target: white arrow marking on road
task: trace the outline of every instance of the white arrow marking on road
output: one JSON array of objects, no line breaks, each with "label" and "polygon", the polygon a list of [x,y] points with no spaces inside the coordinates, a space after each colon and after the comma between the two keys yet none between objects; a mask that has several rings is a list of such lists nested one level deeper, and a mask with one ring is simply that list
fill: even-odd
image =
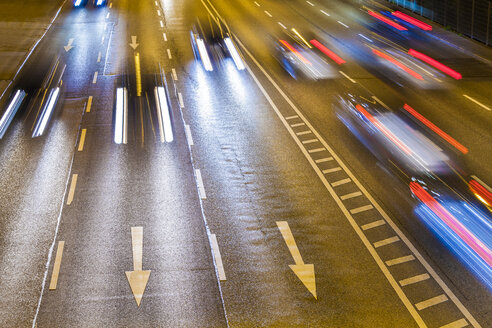
[{"label": "white arrow marking on road", "polygon": [[137,306],[139,306],[145,290],[151,271],[147,270],[143,271],[142,268],[143,239],[143,227],[132,227],[131,230],[132,238],[132,242],[133,260],[134,270],[125,272],[135,299]]},{"label": "white arrow marking on road", "polygon": [[74,38],[70,38],[72,39],[69,39],[68,44],[65,46],[64,47],[65,51],[67,52],[73,48],[72,43],[73,45]]},{"label": "white arrow marking on road", "polygon": [[295,262],[295,265],[288,265],[305,286],[314,297],[317,300],[314,268],[314,264],[305,264],[303,261],[300,253],[292,233],[289,227],[288,222],[284,221],[277,221],[276,223],[284,239]]},{"label": "white arrow marking on road", "polygon": [[131,36],[132,41],[133,42],[129,44],[134,50],[140,45],[137,42],[137,36]]}]

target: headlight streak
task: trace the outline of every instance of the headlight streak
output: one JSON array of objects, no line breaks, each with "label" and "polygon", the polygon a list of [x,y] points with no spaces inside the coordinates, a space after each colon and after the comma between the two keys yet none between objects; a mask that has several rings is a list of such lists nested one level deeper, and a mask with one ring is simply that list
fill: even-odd
[{"label": "headlight streak", "polygon": [[115,131],[114,140],[116,144],[127,144],[127,113],[128,109],[127,106],[127,92],[126,88],[117,88],[116,94],[115,123]]},{"label": "headlight streak", "polygon": [[60,88],[56,87],[56,88],[52,89],[49,96],[48,100],[42,110],[41,116],[38,120],[32,135],[33,138],[41,136],[43,134],[49,120],[55,107],[56,107],[56,103],[58,99]]},{"label": "headlight streak", "polygon": [[236,48],[229,37],[225,37],[224,41],[228,50],[231,55],[234,62],[238,70],[243,70],[246,68],[245,67],[239,54]]},{"label": "headlight streak", "polygon": [[206,48],[203,40],[199,38],[196,38],[196,40],[198,48],[200,55],[200,57],[206,71],[213,71],[213,68]]},{"label": "headlight streak", "polygon": [[21,104],[26,95],[25,91],[21,90],[17,90],[14,97],[10,103],[7,109],[4,114],[0,120],[0,139],[2,139],[15,115]]},{"label": "headlight streak", "polygon": [[164,141],[169,143],[174,140],[171,121],[170,113],[170,109],[168,105],[166,93],[164,87],[155,87],[154,92],[156,101],[157,113],[159,121],[160,139],[163,144]]}]

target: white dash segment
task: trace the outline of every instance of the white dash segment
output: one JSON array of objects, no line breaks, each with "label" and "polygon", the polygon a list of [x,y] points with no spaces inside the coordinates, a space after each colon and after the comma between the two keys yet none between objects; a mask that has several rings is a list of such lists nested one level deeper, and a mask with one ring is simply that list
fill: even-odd
[{"label": "white dash segment", "polygon": [[101,40],[101,44],[104,44],[105,38],[105,36],[102,36]]},{"label": "white dash segment", "polygon": [[161,16],[161,14],[160,10],[157,10],[158,17],[159,16]]},{"label": "white dash segment", "polygon": [[314,153],[321,152],[327,150],[324,148],[314,148],[316,149],[312,149],[308,150],[308,153]]},{"label": "white dash segment", "polygon": [[204,199],[206,199],[206,194],[202,178],[200,169],[195,169],[195,173],[197,182],[198,189],[200,198],[203,200]]},{"label": "white dash segment", "polygon": [[333,160],[333,157],[326,157],[328,158],[323,158],[315,160],[315,163],[319,164],[320,163],[331,161]]},{"label": "white dash segment", "polygon": [[309,130],[305,131],[304,131],[296,133],[296,135],[300,136],[303,135],[310,134],[313,132]]},{"label": "white dash segment", "polygon": [[280,22],[277,23],[283,28],[286,29],[288,28],[283,24]]},{"label": "white dash segment", "polygon": [[475,103],[485,109],[491,111],[492,109],[480,102],[469,96],[465,94],[463,94],[464,97]]},{"label": "white dash segment", "polygon": [[389,238],[376,242],[373,244],[375,248],[377,248],[391,244],[396,242],[400,240],[401,239],[397,236],[394,236]]},{"label": "white dash segment", "polygon": [[181,92],[178,92],[178,99],[180,108],[184,108],[184,103],[183,98]]},{"label": "white dash segment", "polygon": [[348,26],[342,22],[341,21],[337,21],[337,22],[346,28],[349,28],[349,26]]},{"label": "white dash segment", "polygon": [[168,58],[171,59],[172,59],[172,55],[170,49],[167,49]]},{"label": "white dash segment", "polygon": [[108,19],[110,15],[109,11],[106,16],[106,19]]},{"label": "white dash segment", "polygon": [[445,302],[449,299],[448,298],[446,295],[443,294],[432,298],[415,304],[415,306],[418,310],[422,310],[429,307]]},{"label": "white dash segment", "polygon": [[270,18],[273,17],[269,12],[265,10],[266,11],[264,11],[266,15],[270,17]]},{"label": "white dash segment", "polygon": [[161,19],[160,24],[161,28],[165,27],[164,26],[163,22]]},{"label": "white dash segment", "polygon": [[172,69],[172,75],[174,80],[177,81],[178,79],[178,77],[175,69],[173,67]]},{"label": "white dash segment", "polygon": [[254,1],[255,5],[259,7],[260,7],[260,4],[258,2]]},{"label": "white dash segment", "polygon": [[441,328],[461,328],[465,327],[469,325],[467,321],[466,320],[462,318],[463,319],[460,319],[445,325],[440,327]]},{"label": "white dash segment", "polygon": [[342,168],[340,167],[334,167],[336,168],[332,168],[324,170],[321,172],[324,174],[332,173],[337,172],[342,170]]},{"label": "white dash segment", "polygon": [[336,187],[347,183],[351,182],[351,179],[349,178],[344,178],[346,179],[342,179],[338,181],[331,183],[332,187]]},{"label": "white dash segment", "polygon": [[188,143],[189,146],[193,146],[194,144],[192,136],[190,127],[189,125],[185,125],[185,132]]},{"label": "white dash segment", "polygon": [[68,196],[67,199],[67,205],[69,205],[73,202],[74,196],[75,191],[78,177],[78,174],[73,174],[72,177],[71,183]]},{"label": "white dash segment", "polygon": [[286,120],[289,120],[294,119],[300,117],[297,115],[293,115],[291,116],[285,117]]},{"label": "white dash segment", "polygon": [[351,193],[341,196],[341,198],[340,196],[341,200],[345,200],[357,197],[362,195],[363,194],[359,191]]},{"label": "white dash segment", "polygon": [[155,5],[158,6],[158,2],[156,1],[155,0]]},{"label": "white dash segment", "polygon": [[102,54],[100,51],[99,51],[97,59],[98,64],[101,60]]},{"label": "white dash segment", "polygon": [[59,275],[61,264],[63,253],[64,245],[64,241],[59,241],[55,258],[52,274],[49,287],[49,290],[54,290],[56,289]]},{"label": "white dash segment", "polygon": [[361,226],[362,230],[368,230],[386,224],[386,222],[382,219],[376,221],[366,224],[365,224]]},{"label": "white dash segment", "polygon": [[211,240],[214,257],[217,268],[218,273],[220,281],[225,281],[226,279],[225,271],[223,265],[219,248],[216,236],[215,234],[211,234]]},{"label": "white dash segment", "polygon": [[308,1],[306,1],[309,5],[314,6],[315,6],[312,2]]},{"label": "white dash segment", "polygon": [[299,123],[293,124],[290,126],[293,127],[305,126],[306,124],[302,122],[303,123]]},{"label": "white dash segment", "polygon": [[80,142],[79,140],[78,150],[79,152],[83,151],[86,135],[87,129],[82,129],[81,133]]},{"label": "white dash segment", "polygon": [[350,211],[351,214],[355,214],[373,209],[373,206],[369,204],[369,205],[362,206],[351,210]]},{"label": "white dash segment", "polygon": [[163,33],[163,37],[164,41],[168,42],[167,41],[167,37],[166,33]]},{"label": "white dash segment", "polygon": [[320,141],[317,139],[310,139],[308,140],[302,141],[302,144],[308,144],[318,142]]},{"label": "white dash segment", "polygon": [[400,280],[399,282],[401,286],[405,286],[413,284],[419,282],[424,281],[430,278],[429,274],[425,273],[423,274],[417,275],[412,277]]},{"label": "white dash segment", "polygon": [[415,260],[415,257],[412,255],[409,255],[400,257],[390,260],[386,261],[385,263],[387,266],[391,266],[400,264]]},{"label": "white dash segment", "polygon": [[345,73],[343,71],[339,71],[339,73],[345,77],[350,81],[353,83],[357,83],[356,81],[351,78]]},{"label": "white dash segment", "polygon": [[92,83],[95,84],[96,84],[98,76],[98,72],[96,71],[94,74]]},{"label": "white dash segment", "polygon": [[327,16],[329,16],[331,15],[323,10],[320,10],[320,12]]}]

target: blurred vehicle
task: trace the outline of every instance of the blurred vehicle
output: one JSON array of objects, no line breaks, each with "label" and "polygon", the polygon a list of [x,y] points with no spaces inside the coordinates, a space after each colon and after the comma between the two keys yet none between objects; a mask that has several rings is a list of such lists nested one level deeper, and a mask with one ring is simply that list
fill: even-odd
[{"label": "blurred vehicle", "polygon": [[79,7],[83,7],[87,4],[88,0],[73,0],[73,6],[77,8]]},{"label": "blurred vehicle", "polygon": [[93,0],[93,6],[96,7],[102,7],[107,5],[107,0]]}]

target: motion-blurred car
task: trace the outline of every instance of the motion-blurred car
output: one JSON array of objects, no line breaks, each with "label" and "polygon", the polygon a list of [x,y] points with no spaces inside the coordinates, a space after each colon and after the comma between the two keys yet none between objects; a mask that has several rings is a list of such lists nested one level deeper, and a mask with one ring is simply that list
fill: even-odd
[{"label": "motion-blurred car", "polygon": [[107,5],[107,0],[93,0],[93,6],[96,7],[102,7]]},{"label": "motion-blurred car", "polygon": [[73,0],[73,6],[76,8],[83,7],[87,4],[88,0]]}]

